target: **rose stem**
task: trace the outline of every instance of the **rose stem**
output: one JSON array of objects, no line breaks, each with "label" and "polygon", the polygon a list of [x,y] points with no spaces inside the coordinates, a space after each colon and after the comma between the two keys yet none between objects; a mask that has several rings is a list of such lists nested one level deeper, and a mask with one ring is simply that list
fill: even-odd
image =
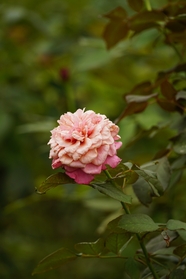
[{"label": "rose stem", "polygon": [[[151,272],[154,277],[154,279],[159,279],[159,277],[156,273],[152,264],[149,258],[149,256],[143,241],[139,234],[137,233],[136,232],[136,236],[138,240],[142,250],[146,259],[146,262]],[[115,181],[112,178],[112,177],[108,171],[109,170],[106,170],[104,171],[106,175],[110,180],[113,185],[114,186],[116,187]],[[129,209],[124,202],[121,202],[123,208],[126,214],[131,214]]]}]

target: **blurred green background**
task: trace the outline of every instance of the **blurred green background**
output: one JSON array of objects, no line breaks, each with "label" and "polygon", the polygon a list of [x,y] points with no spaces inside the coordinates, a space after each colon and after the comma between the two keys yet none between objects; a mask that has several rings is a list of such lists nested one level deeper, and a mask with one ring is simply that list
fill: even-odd
[{"label": "blurred green background", "polygon": [[[148,80],[154,80],[158,71],[172,67],[178,60],[174,50],[169,46],[164,44],[160,34],[154,29],[145,32],[131,39],[118,44],[114,49],[108,51],[102,38],[103,29],[107,21],[102,15],[121,4],[130,14],[134,13],[128,6],[125,0],[110,1],[106,0],[39,0],[19,0],[15,1],[7,0],[0,3],[1,24],[0,37],[0,65],[1,69],[0,80],[0,139],[1,147],[0,170],[1,191],[0,198],[1,203],[0,260],[0,277],[4,279],[20,278],[29,279],[34,268],[42,258],[62,246],[71,247],[78,241],[95,241],[104,228],[104,219],[114,212],[121,209],[119,204],[84,186],[72,186],[51,190],[45,196],[40,196],[35,193],[35,187],[41,183],[45,178],[54,172],[51,168],[51,163],[48,157],[49,149],[47,145],[50,135],[50,130],[57,125],[56,121],[63,113],[85,107],[106,115],[112,120],[116,119],[125,107],[124,96],[137,83]],[[132,149],[128,144],[140,130],[150,128],[160,122],[166,123],[170,115],[153,104],[149,108],[139,115],[128,116],[119,123],[123,146],[119,153],[124,161],[133,160],[141,164],[151,159],[158,150],[165,147],[168,138],[172,135],[171,131],[164,129],[156,136],[151,139],[142,137]],[[35,275],[35,278],[79,278],[84,279],[125,278],[122,260],[113,260],[85,259],[70,263],[61,268],[45,274]],[[166,1],[151,1],[154,8],[162,6]]]}]

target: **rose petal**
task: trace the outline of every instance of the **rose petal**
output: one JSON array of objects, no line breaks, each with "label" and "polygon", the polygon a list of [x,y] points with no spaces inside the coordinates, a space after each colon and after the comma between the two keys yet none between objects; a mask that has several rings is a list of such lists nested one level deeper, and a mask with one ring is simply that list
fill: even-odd
[{"label": "rose petal", "polygon": [[66,174],[70,177],[76,181],[76,183],[81,184],[88,184],[94,179],[94,175],[89,174],[85,173],[82,169],[78,169],[72,172],[70,172],[66,171]]},{"label": "rose petal", "polygon": [[97,156],[92,162],[93,164],[98,165],[102,165],[106,159],[108,154],[109,149],[109,145],[104,145],[100,147],[97,151],[98,155]]},{"label": "rose petal", "polygon": [[92,174],[100,174],[102,169],[102,165],[98,166],[97,166],[93,164],[88,164],[83,168],[85,169],[83,169],[85,173]]},{"label": "rose petal", "polygon": [[108,156],[103,165],[104,165],[105,168],[105,165],[109,165],[110,167],[115,168],[121,161],[121,160],[118,156],[114,155],[115,156]]}]

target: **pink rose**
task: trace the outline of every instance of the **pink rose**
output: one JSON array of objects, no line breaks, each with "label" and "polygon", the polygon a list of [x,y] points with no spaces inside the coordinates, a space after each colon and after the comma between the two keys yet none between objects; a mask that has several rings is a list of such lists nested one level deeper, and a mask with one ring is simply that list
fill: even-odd
[{"label": "pink rose", "polygon": [[95,175],[101,173],[102,170],[106,169],[106,164],[114,168],[120,163],[121,159],[116,155],[117,151],[121,146],[123,144],[119,141],[120,137],[118,134],[120,128],[109,120],[105,115],[97,114],[91,110],[86,111],[79,109],[74,113],[68,112],[60,117],[60,120],[58,120],[59,126],[55,128],[51,131],[51,137],[49,143],[51,148],[49,157],[52,158],[52,169],[63,167],[65,170],[66,174],[80,184],[88,184],[93,180]]}]

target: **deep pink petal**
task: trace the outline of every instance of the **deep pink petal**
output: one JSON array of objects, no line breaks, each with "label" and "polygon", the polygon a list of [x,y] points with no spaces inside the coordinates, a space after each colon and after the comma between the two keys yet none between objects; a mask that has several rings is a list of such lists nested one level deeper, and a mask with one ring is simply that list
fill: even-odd
[{"label": "deep pink petal", "polygon": [[115,156],[108,156],[104,163],[104,167],[106,165],[108,165],[113,168],[115,168],[121,161],[121,160],[118,156],[114,155]]},{"label": "deep pink petal", "polygon": [[94,176],[90,174],[85,173],[82,169],[78,169],[72,172],[70,172],[66,171],[66,174],[70,177],[76,181],[76,183],[81,184],[89,184],[94,178]]},{"label": "deep pink petal", "polygon": [[62,166],[62,164],[59,159],[53,159],[52,164],[52,168],[54,169],[58,168]]}]

